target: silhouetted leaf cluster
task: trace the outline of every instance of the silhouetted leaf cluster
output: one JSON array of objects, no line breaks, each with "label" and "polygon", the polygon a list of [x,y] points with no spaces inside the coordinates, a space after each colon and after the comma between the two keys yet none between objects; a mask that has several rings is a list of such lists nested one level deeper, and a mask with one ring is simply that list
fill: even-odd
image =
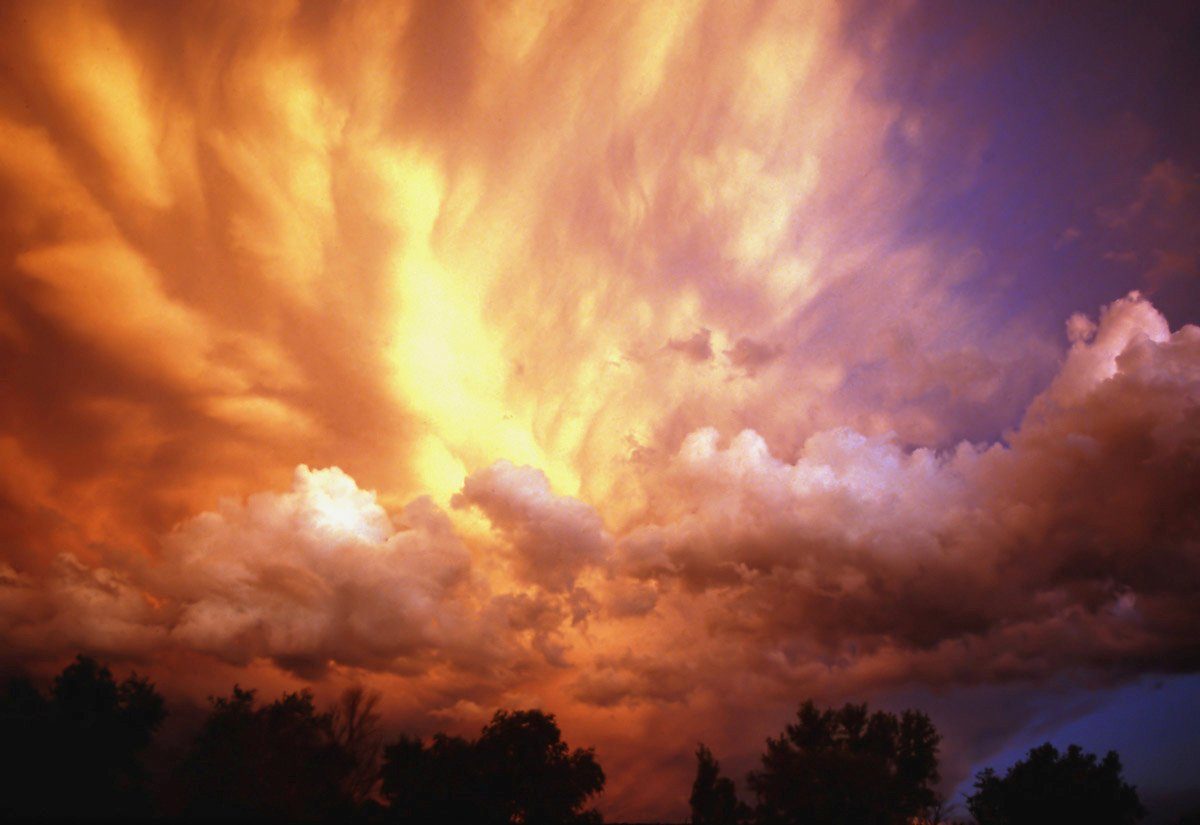
[{"label": "silhouetted leaf cluster", "polygon": [[0,820],[37,817],[74,818],[101,815],[107,817],[137,817],[151,814],[147,775],[140,757],[165,717],[164,701],[151,684],[134,674],[118,684],[108,669],[81,655],[56,678],[48,695],[41,693],[28,678],[11,678],[0,692],[0,742],[7,757],[0,775]]},{"label": "silhouetted leaf cluster", "polygon": [[212,710],[181,765],[176,780],[176,812],[189,819],[319,821],[351,815],[353,800],[346,784],[355,766],[353,755],[335,738],[333,713],[317,713],[309,692],[289,693],[269,704],[255,707],[255,693],[235,686],[230,697],[213,699]]},{"label": "silhouetted leaf cluster", "polygon": [[735,786],[731,779],[721,776],[719,764],[707,746],[700,744],[696,752],[697,771],[689,800],[691,811],[691,824],[696,825],[733,825],[747,818],[748,811],[737,800]]},{"label": "silhouetted leaf cluster", "polygon": [[939,779],[937,753],[940,737],[927,715],[910,709],[898,716],[880,711],[868,713],[867,706],[848,704],[840,709],[819,710],[811,700],[800,707],[796,720],[777,738],[768,738],[761,769],[750,774],[747,782],[756,795],[755,822],[767,825],[802,822],[817,825],[852,822],[862,825],[904,825],[923,815],[937,803],[934,787]]},{"label": "silhouetted leaf cluster", "polygon": [[403,737],[385,750],[381,789],[389,804],[389,816],[397,823],[420,823],[435,821],[537,825],[600,822],[599,813],[582,809],[589,798],[602,790],[606,778],[591,749],[571,751],[561,738],[554,716],[536,711],[497,712],[476,741],[438,734],[427,746],[418,739]]},{"label": "silhouetted leaf cluster", "polygon": [[1064,754],[1047,743],[1029,751],[1026,758],[1012,766],[1002,777],[989,768],[977,775],[975,783],[976,792],[968,798],[968,806],[979,825],[1057,825],[1064,822],[1085,822],[1091,825],[1132,825],[1146,816],[1135,789],[1122,780],[1120,759],[1112,750],[1101,760],[1072,744]]},{"label": "silhouetted leaf cluster", "polygon": [[[800,706],[796,719],[778,738],[768,738],[761,769],[748,774],[747,781],[758,802],[752,810],[738,802],[732,780],[720,776],[719,764],[704,744],[696,751],[697,771],[690,799],[693,825],[831,825],[842,822],[857,825],[949,825],[943,800],[934,791],[939,778],[937,754],[940,737],[927,715],[910,709],[897,716],[882,712],[868,713],[866,704],[821,710],[811,700]],[[1146,815],[1135,788],[1123,781],[1118,755],[1111,751],[1101,760],[1072,744],[1063,755],[1047,743],[1032,750],[1001,777],[989,768],[976,775],[976,792],[966,800],[977,825],[1060,825],[1076,821],[1093,825],[1134,825]]]}]

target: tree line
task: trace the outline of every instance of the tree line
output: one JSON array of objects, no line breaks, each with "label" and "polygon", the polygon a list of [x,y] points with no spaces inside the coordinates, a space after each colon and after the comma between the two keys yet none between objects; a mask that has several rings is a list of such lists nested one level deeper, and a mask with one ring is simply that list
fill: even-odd
[{"label": "tree line", "polygon": [[[6,767],[0,770],[0,820],[91,819],[209,821],[215,820],[404,823],[458,822],[485,825],[561,825],[602,822],[593,804],[606,782],[594,750],[568,747],[553,716],[538,710],[498,711],[475,739],[439,733],[427,740],[406,735],[385,743],[377,709],[378,695],[352,687],[331,708],[319,709],[308,691],[289,692],[270,702],[260,702],[255,692],[235,686],[229,696],[211,698],[207,714],[190,740],[173,753],[153,745],[167,715],[163,697],[147,679],[133,674],[118,683],[106,666],[80,655],[43,690],[26,677],[9,678],[0,691],[0,740]],[[928,825],[951,822],[937,793],[939,734],[926,714],[912,710],[896,715],[851,704],[838,709],[820,709],[810,700],[778,737],[768,737],[760,766],[745,778],[752,798],[744,802],[710,750],[700,744],[690,800],[692,822],[699,825]],[[1062,754],[1047,743],[1001,775],[990,769],[980,772],[966,806],[977,825],[1037,825],[1077,821],[1100,825],[1134,825],[1146,815],[1134,788],[1125,782],[1115,752],[1100,759],[1073,746]]]},{"label": "tree line", "polygon": [[149,681],[135,674],[118,683],[109,669],[93,659],[79,655],[43,692],[28,677],[9,678],[0,690],[0,737],[4,766],[0,771],[0,821],[50,820],[129,820],[296,822],[358,822],[402,825],[438,822],[545,825],[601,822],[600,814],[586,806],[604,787],[605,776],[591,749],[572,749],[563,741],[554,716],[538,710],[498,711],[475,740],[438,733],[428,742],[407,735],[385,745],[375,695],[352,687],[330,709],[318,709],[309,691],[289,692],[270,702],[260,702],[255,692],[235,686],[229,696],[211,698],[209,710],[189,743],[173,756],[150,748],[167,715],[163,697]]},{"label": "tree line", "polygon": [[[869,712],[865,704],[820,710],[811,700],[802,704],[795,719],[779,737],[768,737],[760,768],[749,773],[746,784],[755,796],[753,806],[738,800],[733,780],[721,775],[719,763],[702,743],[696,751],[697,769],[690,798],[692,824],[704,825],[961,825],[935,790],[940,778],[937,755],[941,738],[927,715],[911,709],[897,715],[881,711]],[[1124,781],[1119,757],[1111,750],[1102,760],[1072,744],[1064,754],[1048,743],[1033,749],[1002,776],[989,767],[975,776],[974,791],[965,801],[971,820],[978,825],[1060,825],[1077,822],[1092,825],[1135,825],[1147,815],[1134,787]]]}]

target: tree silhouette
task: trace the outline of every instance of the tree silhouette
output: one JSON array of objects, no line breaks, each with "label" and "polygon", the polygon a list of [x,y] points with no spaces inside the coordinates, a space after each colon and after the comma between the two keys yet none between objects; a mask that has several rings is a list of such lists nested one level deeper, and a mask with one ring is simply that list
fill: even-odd
[{"label": "tree silhouette", "polygon": [[380,716],[376,709],[381,697],[379,692],[366,690],[361,686],[352,686],[343,692],[331,713],[331,721],[334,741],[353,759],[353,766],[345,780],[345,792],[356,803],[361,803],[368,799],[379,778],[379,754],[382,742],[382,734],[380,728]]},{"label": "tree silhouette", "polygon": [[696,825],[736,825],[740,818],[741,808],[737,799],[733,781],[729,778],[720,776],[719,764],[708,747],[701,743],[695,753],[697,760],[697,771],[689,800],[691,812],[691,824]]},{"label": "tree silhouette", "polygon": [[587,799],[603,789],[605,776],[591,749],[570,751],[561,735],[553,715],[534,710],[508,712],[496,711],[492,720],[484,729],[476,746],[484,766],[484,782],[492,805],[496,806],[497,822],[531,825],[555,825],[559,823],[599,821],[598,813],[581,811]]},{"label": "tree silhouette", "polygon": [[403,737],[385,749],[381,791],[389,803],[389,815],[396,822],[462,821],[498,825],[555,825],[601,821],[598,812],[582,810],[588,799],[602,790],[605,777],[591,750],[571,749],[563,741],[553,715],[537,710],[497,712],[476,741],[438,734],[427,748],[419,739]]},{"label": "tree silhouette", "polygon": [[768,738],[761,770],[750,773],[748,780],[757,797],[755,820],[763,825],[790,823],[856,823],[860,825],[900,825],[921,816],[937,802],[933,787],[938,780],[937,749],[940,737],[926,714],[910,710],[899,716],[883,712],[868,713],[866,705],[846,704],[841,710],[819,710],[811,700],[800,706],[795,723],[788,726],[779,738]]},{"label": "tree silhouette", "polygon": [[1055,825],[1065,822],[1085,822],[1091,825],[1132,825],[1146,816],[1135,788],[1122,780],[1119,756],[1111,750],[1101,761],[1093,754],[1085,754],[1079,746],[1071,745],[1063,755],[1050,743],[1029,750],[1026,759],[1017,762],[1001,777],[990,767],[976,775],[975,793],[967,798],[968,807],[979,825]]},{"label": "tree silhouette", "polygon": [[335,736],[332,713],[317,713],[310,692],[287,693],[269,705],[255,708],[255,692],[235,686],[230,697],[211,699],[212,709],[181,767],[178,779],[178,812],[187,818],[313,821],[349,816],[353,805],[346,783],[354,768],[354,758]]},{"label": "tree silhouette", "polygon": [[43,695],[28,678],[11,679],[0,694],[0,737],[7,767],[0,774],[0,812],[9,817],[110,818],[147,816],[151,813],[150,795],[142,755],[165,716],[163,700],[151,683],[135,674],[118,684],[108,668],[81,654],[56,677],[48,697]]},{"label": "tree silhouette", "polygon": [[0,820],[50,813],[52,782],[60,782],[66,779],[55,763],[58,749],[51,739],[53,729],[49,702],[27,677],[15,677],[7,680],[0,695],[0,746],[6,767],[0,771]]},{"label": "tree silhouette", "polygon": [[382,793],[388,804],[388,816],[391,821],[406,825],[440,821],[455,822],[488,822],[488,805],[481,784],[481,769],[473,743],[459,737],[452,737],[438,733],[427,748],[419,738],[403,736],[385,749],[382,771]]}]

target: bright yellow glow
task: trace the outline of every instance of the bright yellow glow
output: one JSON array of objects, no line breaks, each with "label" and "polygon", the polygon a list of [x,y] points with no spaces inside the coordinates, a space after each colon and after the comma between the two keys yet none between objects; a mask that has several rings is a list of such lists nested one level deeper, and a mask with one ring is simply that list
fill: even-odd
[{"label": "bright yellow glow", "polygon": [[403,228],[403,239],[392,267],[396,293],[397,312],[391,338],[392,382],[400,398],[420,415],[430,434],[421,442],[416,468],[425,487],[444,501],[461,486],[464,468],[478,467],[498,457],[543,468],[558,489],[571,492],[578,489],[578,479],[560,462],[545,454],[530,432],[527,415],[505,403],[505,389],[510,367],[494,334],[482,316],[489,284],[487,271],[454,271],[441,264],[433,248],[432,235],[444,197],[444,186],[432,164],[410,153],[387,160],[384,172],[393,189],[391,213],[396,225]]}]

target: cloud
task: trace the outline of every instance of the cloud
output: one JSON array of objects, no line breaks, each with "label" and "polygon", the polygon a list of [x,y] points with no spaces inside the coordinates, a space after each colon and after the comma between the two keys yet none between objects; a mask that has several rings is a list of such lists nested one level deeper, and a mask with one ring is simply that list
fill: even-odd
[{"label": "cloud", "polygon": [[[572,641],[562,632],[601,607],[613,622],[659,623],[700,610],[710,645],[753,637],[757,666],[779,678],[804,679],[805,661],[836,661],[845,678],[872,683],[980,681],[1043,677],[1067,665],[1116,674],[1144,669],[1187,670],[1195,666],[1193,590],[1200,582],[1199,527],[1192,503],[1200,489],[1194,432],[1200,417],[1200,327],[1170,332],[1161,315],[1136,292],[1103,309],[1098,322],[1075,316],[1070,324],[1072,343],[1061,370],[1004,443],[959,445],[950,451],[904,447],[892,436],[869,436],[844,428],[809,436],[795,461],[780,460],[756,432],[746,429],[724,445],[716,429],[698,430],[646,478],[651,503],[642,520],[613,537],[588,503],[554,493],[542,472],[502,461],[469,475],[453,502],[456,509],[478,508],[491,525],[513,581],[538,589],[510,591],[472,576],[472,555],[446,514],[425,497],[407,504],[394,520],[375,497],[340,470],[297,468],[290,491],[225,501],[216,510],[188,519],[163,538],[158,560],[124,572],[88,567],[65,555],[51,577],[54,607],[38,608],[73,622],[103,606],[108,621],[151,628],[146,636],[113,630],[112,639],[132,638],[131,651],[168,642],[240,661],[266,656],[294,669],[315,669],[331,661],[387,670],[432,657],[467,666],[489,642],[504,645],[478,619],[490,610],[515,632],[530,632],[560,665]],[[6,578],[11,634],[48,633],[50,625],[17,621],[34,581],[12,568]],[[639,667],[648,654],[605,660],[604,673]],[[614,681],[606,677],[578,695],[613,696]],[[583,577],[600,595],[599,602],[576,585]]]},{"label": "cloud", "polygon": [[[1171,159],[1156,162],[1137,182],[1137,194],[1130,202],[1118,207],[1104,207],[1097,210],[1097,215],[1101,222],[1110,228],[1123,228],[1140,217],[1149,209],[1165,207],[1176,210],[1194,196],[1198,186],[1197,175]],[[1165,213],[1161,213],[1153,217],[1161,220]]]},{"label": "cloud", "polygon": [[714,354],[711,342],[712,334],[708,328],[702,328],[689,338],[683,339],[671,339],[667,345],[668,349],[682,354],[693,361],[702,362],[711,360]]},{"label": "cloud", "polygon": [[1068,320],[1068,334],[1072,342],[1066,363],[1038,405],[1050,403],[1067,408],[1084,399],[1100,384],[1114,377],[1119,371],[1118,359],[1135,344],[1143,340],[1160,344],[1169,340],[1170,333],[1166,320],[1150,303],[1142,299],[1139,293],[1135,292],[1103,309],[1099,326],[1077,314]]},{"label": "cloud", "polygon": [[519,657],[500,629],[487,623],[489,593],[472,580],[470,555],[444,513],[425,497],[414,500],[399,513],[395,526],[372,492],[362,490],[340,469],[313,470],[300,466],[287,493],[258,493],[243,501],[225,500],[217,510],[186,519],[162,539],[159,559],[128,571],[86,567],[71,556],[62,556],[45,583],[10,571],[4,582],[6,637],[28,651],[64,652],[76,647],[142,657],[156,649],[181,647],[241,665],[262,657],[308,677],[335,663],[383,671],[424,671],[436,666],[474,670],[487,667],[498,658]]},{"label": "cloud", "polygon": [[752,376],[759,369],[778,358],[781,354],[780,348],[748,337],[740,337],[734,347],[726,351],[726,354],[733,365],[742,369]]},{"label": "cloud", "polygon": [[471,559],[444,515],[426,499],[417,499],[403,510],[397,530],[371,493],[358,489],[353,480],[336,468],[314,471],[299,467],[291,493],[254,495],[243,504],[232,502],[180,525],[164,540],[163,563],[154,575],[161,583],[157,591],[171,598],[180,608],[171,631],[176,642],[222,657],[269,657],[293,669],[319,669],[331,661],[388,669],[398,659],[416,660],[434,651],[452,661],[466,652],[468,635],[479,632],[469,617],[466,594]]},{"label": "cloud", "polygon": [[1056,251],[1070,246],[1083,237],[1083,232],[1078,227],[1070,226],[1063,230],[1056,239],[1053,246]]},{"label": "cloud", "polygon": [[478,507],[511,544],[514,572],[525,582],[538,584],[552,591],[570,591],[576,578],[585,567],[602,563],[611,540],[595,510],[579,500],[554,494],[544,473],[533,467],[518,467],[505,460],[470,475],[465,481],[462,490],[451,502],[457,508]]},{"label": "cloud", "polygon": [[[1035,682],[1063,669],[1095,680],[1154,669],[1189,669],[1194,616],[1182,593],[1195,577],[1195,330],[1171,331],[1160,311],[1186,319],[1195,252],[1195,159],[1122,118],[1129,154],[1111,152],[1112,135],[1003,131],[1010,109],[972,90],[1022,38],[1019,16],[996,11],[967,34],[919,8],[853,9],[842,3],[268,3],[181,7],[115,2],[57,9],[21,2],[0,9],[9,88],[0,98],[0,629],[10,657],[47,660],[83,648],[152,665],[188,657],[192,673],[335,679],[346,668],[381,679],[411,716],[536,701],[613,743],[618,718],[647,739],[625,746],[633,765],[666,771],[680,731],[729,726],[729,743],[805,691],[835,699],[910,683]],[[1069,319],[1067,351],[1047,287],[1085,305],[1141,288],[1100,313]],[[1137,155],[1137,168],[1062,184],[1049,168],[1093,175],[1095,158]],[[1002,178],[1004,216],[1035,191],[1027,222],[995,218],[991,174]],[[1053,273],[996,251],[1054,246]],[[1046,186],[1083,195],[1070,214],[1051,210]],[[1099,257],[1114,248],[1147,270],[1137,285],[1128,266]],[[1003,147],[1040,147],[1013,171]],[[630,818],[679,815],[646,799]],[[614,777],[614,811],[637,790]],[[1076,274],[1094,245],[1099,277]],[[931,62],[924,36],[948,43]]]},{"label": "cloud", "polygon": [[593,661],[588,669],[580,674],[574,685],[574,696],[583,702],[601,707],[609,707],[626,700],[678,703],[684,702],[697,685],[696,663],[689,657],[679,657],[673,660],[654,657],[639,656],[628,651],[618,656],[602,656]]},{"label": "cloud", "polygon": [[1144,291],[1155,298],[1173,296],[1174,300],[1189,305],[1194,304],[1194,280],[1200,264],[1200,247],[1192,230],[1200,213],[1200,175],[1196,173],[1195,161],[1185,162],[1172,158],[1154,161],[1146,172],[1119,187],[1128,200],[1121,204],[1108,203],[1095,209],[1097,221],[1105,228],[1106,243],[1121,245],[1104,253],[1103,260],[1140,269]]},{"label": "cloud", "polygon": [[1104,309],[1097,324],[1073,318],[1073,345],[1061,370],[1004,444],[961,444],[952,450],[906,449],[889,436],[869,437],[843,428],[810,436],[794,463],[773,456],[761,436],[747,429],[723,446],[714,429],[694,432],[655,483],[660,491],[644,523],[618,538],[616,553],[625,574],[691,592],[716,594],[705,615],[712,634],[746,634],[765,656],[756,666],[803,683],[809,662],[833,662],[847,684],[946,684],[1045,678],[1069,666],[1115,677],[1145,669],[1188,671],[1195,668],[1198,616],[1189,594],[1200,581],[1200,527],[1191,504],[1200,489],[1195,434],[1200,418],[1200,328],[1188,326],[1170,334],[1163,317],[1136,292]]},{"label": "cloud", "polygon": [[0,564],[0,634],[5,640],[5,659],[36,659],[67,655],[79,649],[94,651],[99,655],[143,659],[163,645],[167,634],[162,615],[153,601],[147,598],[124,571],[89,568],[72,555],[64,553],[55,558],[45,579],[20,573],[7,564]]}]

